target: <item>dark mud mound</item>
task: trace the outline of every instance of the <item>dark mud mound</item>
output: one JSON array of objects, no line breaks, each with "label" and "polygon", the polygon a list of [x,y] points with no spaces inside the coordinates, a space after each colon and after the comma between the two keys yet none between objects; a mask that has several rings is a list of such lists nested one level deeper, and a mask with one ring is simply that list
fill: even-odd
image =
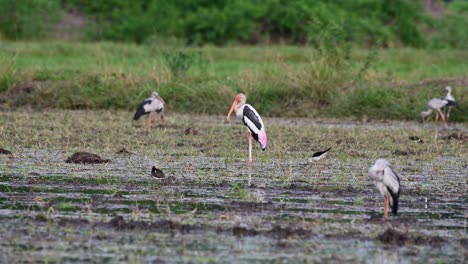
[{"label": "dark mud mound", "polygon": [[0,154],[9,155],[13,154],[12,153],[12,152],[6,149],[2,148],[0,148]]},{"label": "dark mud mound", "polygon": [[312,235],[311,231],[302,229],[303,228],[299,228],[292,226],[285,226],[283,227],[279,225],[275,225],[269,230],[260,230],[245,228],[247,227],[236,226],[232,228],[232,234],[236,236],[251,236],[264,235],[272,237],[276,239],[286,239],[292,237],[308,237]]},{"label": "dark mud mound", "polygon": [[169,220],[162,220],[154,222],[150,222],[138,221],[130,220],[126,221],[123,216],[116,216],[110,220],[108,224],[115,229],[120,230],[140,230],[163,231],[171,231],[169,232],[177,231],[183,233],[190,233],[191,231],[203,229],[202,227],[194,225],[184,224],[179,223],[175,221]]},{"label": "dark mud mound", "polygon": [[117,154],[124,154],[128,155],[133,154],[133,153],[129,151],[125,148],[122,148],[115,153]]},{"label": "dark mud mound", "polygon": [[87,152],[75,152],[71,157],[67,158],[66,162],[68,163],[72,163],[91,164],[108,163],[111,161],[108,159],[103,159],[99,156],[95,154]]},{"label": "dark mud mound", "polygon": [[445,241],[443,238],[436,236],[434,237],[417,234],[413,234],[405,233],[400,232],[391,228],[390,228],[376,238],[385,244],[398,245],[402,246],[410,244],[419,245],[437,245]]},{"label": "dark mud mound", "polygon": [[189,135],[198,135],[199,132],[195,129],[191,127],[190,127],[186,129],[185,128],[184,134],[188,136]]},{"label": "dark mud mound", "polygon": [[466,136],[461,132],[455,132],[446,136],[443,136],[442,139],[448,140],[452,140],[452,139],[460,141],[468,141],[468,137]]}]

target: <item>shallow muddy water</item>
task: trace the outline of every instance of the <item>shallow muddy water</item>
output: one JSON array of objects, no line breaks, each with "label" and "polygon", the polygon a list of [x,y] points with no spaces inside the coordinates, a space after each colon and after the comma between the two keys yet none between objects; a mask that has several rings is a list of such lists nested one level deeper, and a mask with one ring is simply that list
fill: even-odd
[{"label": "shallow muddy water", "polygon": [[[153,130],[152,135],[145,135],[143,127],[133,127],[128,124],[128,112],[57,112],[31,114],[42,122],[22,122],[22,113],[2,112],[5,122],[2,126],[2,146],[12,151],[12,155],[0,155],[0,262],[119,262],[147,263],[184,262],[355,262],[379,263],[386,262],[442,262],[463,263],[467,256],[467,144],[464,140],[440,139],[435,145],[432,128],[414,123],[387,122],[360,124],[351,122],[321,121],[302,119],[265,119],[270,146],[264,154],[254,145],[254,164],[251,171],[247,166],[247,139],[245,130],[237,119],[226,123],[222,117],[192,116],[169,116],[167,124]],[[382,221],[383,199],[367,176],[367,170],[378,157],[388,158],[401,177],[400,213],[386,222]],[[72,164],[64,161],[76,151],[89,151],[111,160],[106,164]],[[333,147],[328,157],[307,169],[306,160],[315,150]],[[159,167],[166,175],[175,177],[175,182],[151,177],[151,166]],[[441,138],[454,132],[467,133],[465,124],[455,124],[448,130],[441,130]],[[424,138],[424,143],[413,142],[407,138],[414,135]],[[185,135],[187,127],[195,127],[201,133]],[[247,186],[249,172],[252,178],[253,186]],[[126,148],[130,153],[117,153],[120,148]],[[70,115],[74,115],[74,122],[67,121]]]}]

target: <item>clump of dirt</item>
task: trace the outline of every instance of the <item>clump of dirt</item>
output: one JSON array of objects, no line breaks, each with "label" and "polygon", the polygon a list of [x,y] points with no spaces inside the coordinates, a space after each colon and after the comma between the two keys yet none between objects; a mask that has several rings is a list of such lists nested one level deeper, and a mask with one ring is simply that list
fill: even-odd
[{"label": "clump of dirt", "polygon": [[197,135],[199,132],[195,129],[191,127],[190,127],[186,129],[185,128],[184,134],[187,135]]},{"label": "clump of dirt", "polygon": [[303,237],[311,234],[311,231],[300,228],[296,228],[292,226],[288,226],[282,227],[279,225],[275,225],[269,230],[261,230],[249,229],[244,227],[238,226],[233,227],[232,230],[233,235],[238,236],[247,236],[266,235],[271,236],[277,239],[286,239],[293,236],[299,236]]},{"label": "clump of dirt", "polygon": [[283,239],[288,238],[292,236],[299,236],[303,237],[307,235],[310,235],[311,231],[307,230],[305,230],[302,228],[295,228],[290,226],[282,227],[279,225],[275,225],[268,233],[274,237],[279,239]]},{"label": "clump of dirt", "polygon": [[3,148],[0,148],[0,154],[9,155],[13,154],[12,153],[11,151]]},{"label": "clump of dirt", "polygon": [[449,140],[453,139],[461,141],[465,141],[468,140],[468,137],[466,136],[461,132],[455,132],[451,134],[440,138],[444,139]]},{"label": "clump of dirt", "polygon": [[129,151],[125,148],[122,148],[115,153],[120,154],[133,154],[133,153]]},{"label": "clump of dirt", "polygon": [[99,156],[95,154],[87,152],[75,152],[71,157],[67,158],[66,162],[68,163],[72,163],[91,164],[108,163],[111,161],[108,159],[103,159]]},{"label": "clump of dirt", "polygon": [[88,224],[90,223],[89,220],[80,218],[61,218],[58,222],[59,225],[64,226],[77,225]]},{"label": "clump of dirt", "polygon": [[430,245],[439,244],[445,241],[443,238],[436,236],[432,237],[418,234],[414,234],[402,233],[396,230],[390,228],[376,238],[385,244],[400,245],[410,244],[419,245],[425,245],[429,244]]},{"label": "clump of dirt", "polygon": [[231,207],[232,209],[237,208],[238,210],[250,212],[254,211],[257,212],[263,210],[272,210],[277,209],[275,205],[270,201],[266,203],[259,203],[243,201],[239,201],[233,200],[231,203]]},{"label": "clump of dirt", "polygon": [[411,151],[399,150],[398,149],[394,151],[394,155],[401,156],[406,156],[410,154],[412,154],[412,152]]},{"label": "clump of dirt", "polygon": [[169,176],[165,181],[165,185],[174,185],[176,182],[176,178],[173,176]]},{"label": "clump of dirt", "polygon": [[222,180],[221,183],[218,184],[219,188],[220,187],[226,188],[230,186],[228,181],[224,180]]},{"label": "clump of dirt", "polygon": [[109,223],[111,226],[119,230],[121,230],[128,229],[126,230],[142,229],[146,228],[148,226],[147,223],[146,223],[139,221],[124,221],[126,220],[122,217],[124,216],[116,216],[110,220]]},{"label": "clump of dirt", "polygon": [[257,230],[245,228],[245,227],[236,226],[232,228],[232,231],[233,235],[238,236],[254,236],[258,235],[258,231]]},{"label": "clump of dirt", "polygon": [[39,87],[41,82],[39,81],[28,81],[30,82],[25,82],[17,84],[6,92],[6,96],[11,97],[15,97],[21,95],[27,94],[31,94],[33,92]]},{"label": "clump of dirt", "polygon": [[110,220],[108,224],[115,228],[119,230],[149,230],[172,231],[177,231],[183,233],[188,233],[193,230],[200,229],[200,227],[186,224],[182,224],[171,220],[162,220],[155,222],[151,223],[142,221],[137,221],[131,220],[127,221],[121,216],[116,216]]}]

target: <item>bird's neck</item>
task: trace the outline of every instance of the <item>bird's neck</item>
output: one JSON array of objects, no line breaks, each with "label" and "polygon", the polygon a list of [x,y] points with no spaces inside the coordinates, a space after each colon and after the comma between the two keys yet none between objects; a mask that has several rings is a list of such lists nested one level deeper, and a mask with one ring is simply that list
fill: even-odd
[{"label": "bird's neck", "polygon": [[244,107],[247,105],[245,103],[237,105],[236,109],[235,107],[235,112],[237,117],[241,117],[244,109]]}]

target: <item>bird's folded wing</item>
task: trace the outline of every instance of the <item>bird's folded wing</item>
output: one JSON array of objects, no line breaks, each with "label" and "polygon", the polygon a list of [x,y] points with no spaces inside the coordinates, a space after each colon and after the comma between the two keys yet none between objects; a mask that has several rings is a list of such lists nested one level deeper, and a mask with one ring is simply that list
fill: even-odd
[{"label": "bird's folded wing", "polygon": [[390,167],[386,167],[384,170],[384,174],[383,181],[384,185],[385,185],[390,188],[392,192],[397,193],[399,192],[400,186],[400,181],[398,176]]}]

